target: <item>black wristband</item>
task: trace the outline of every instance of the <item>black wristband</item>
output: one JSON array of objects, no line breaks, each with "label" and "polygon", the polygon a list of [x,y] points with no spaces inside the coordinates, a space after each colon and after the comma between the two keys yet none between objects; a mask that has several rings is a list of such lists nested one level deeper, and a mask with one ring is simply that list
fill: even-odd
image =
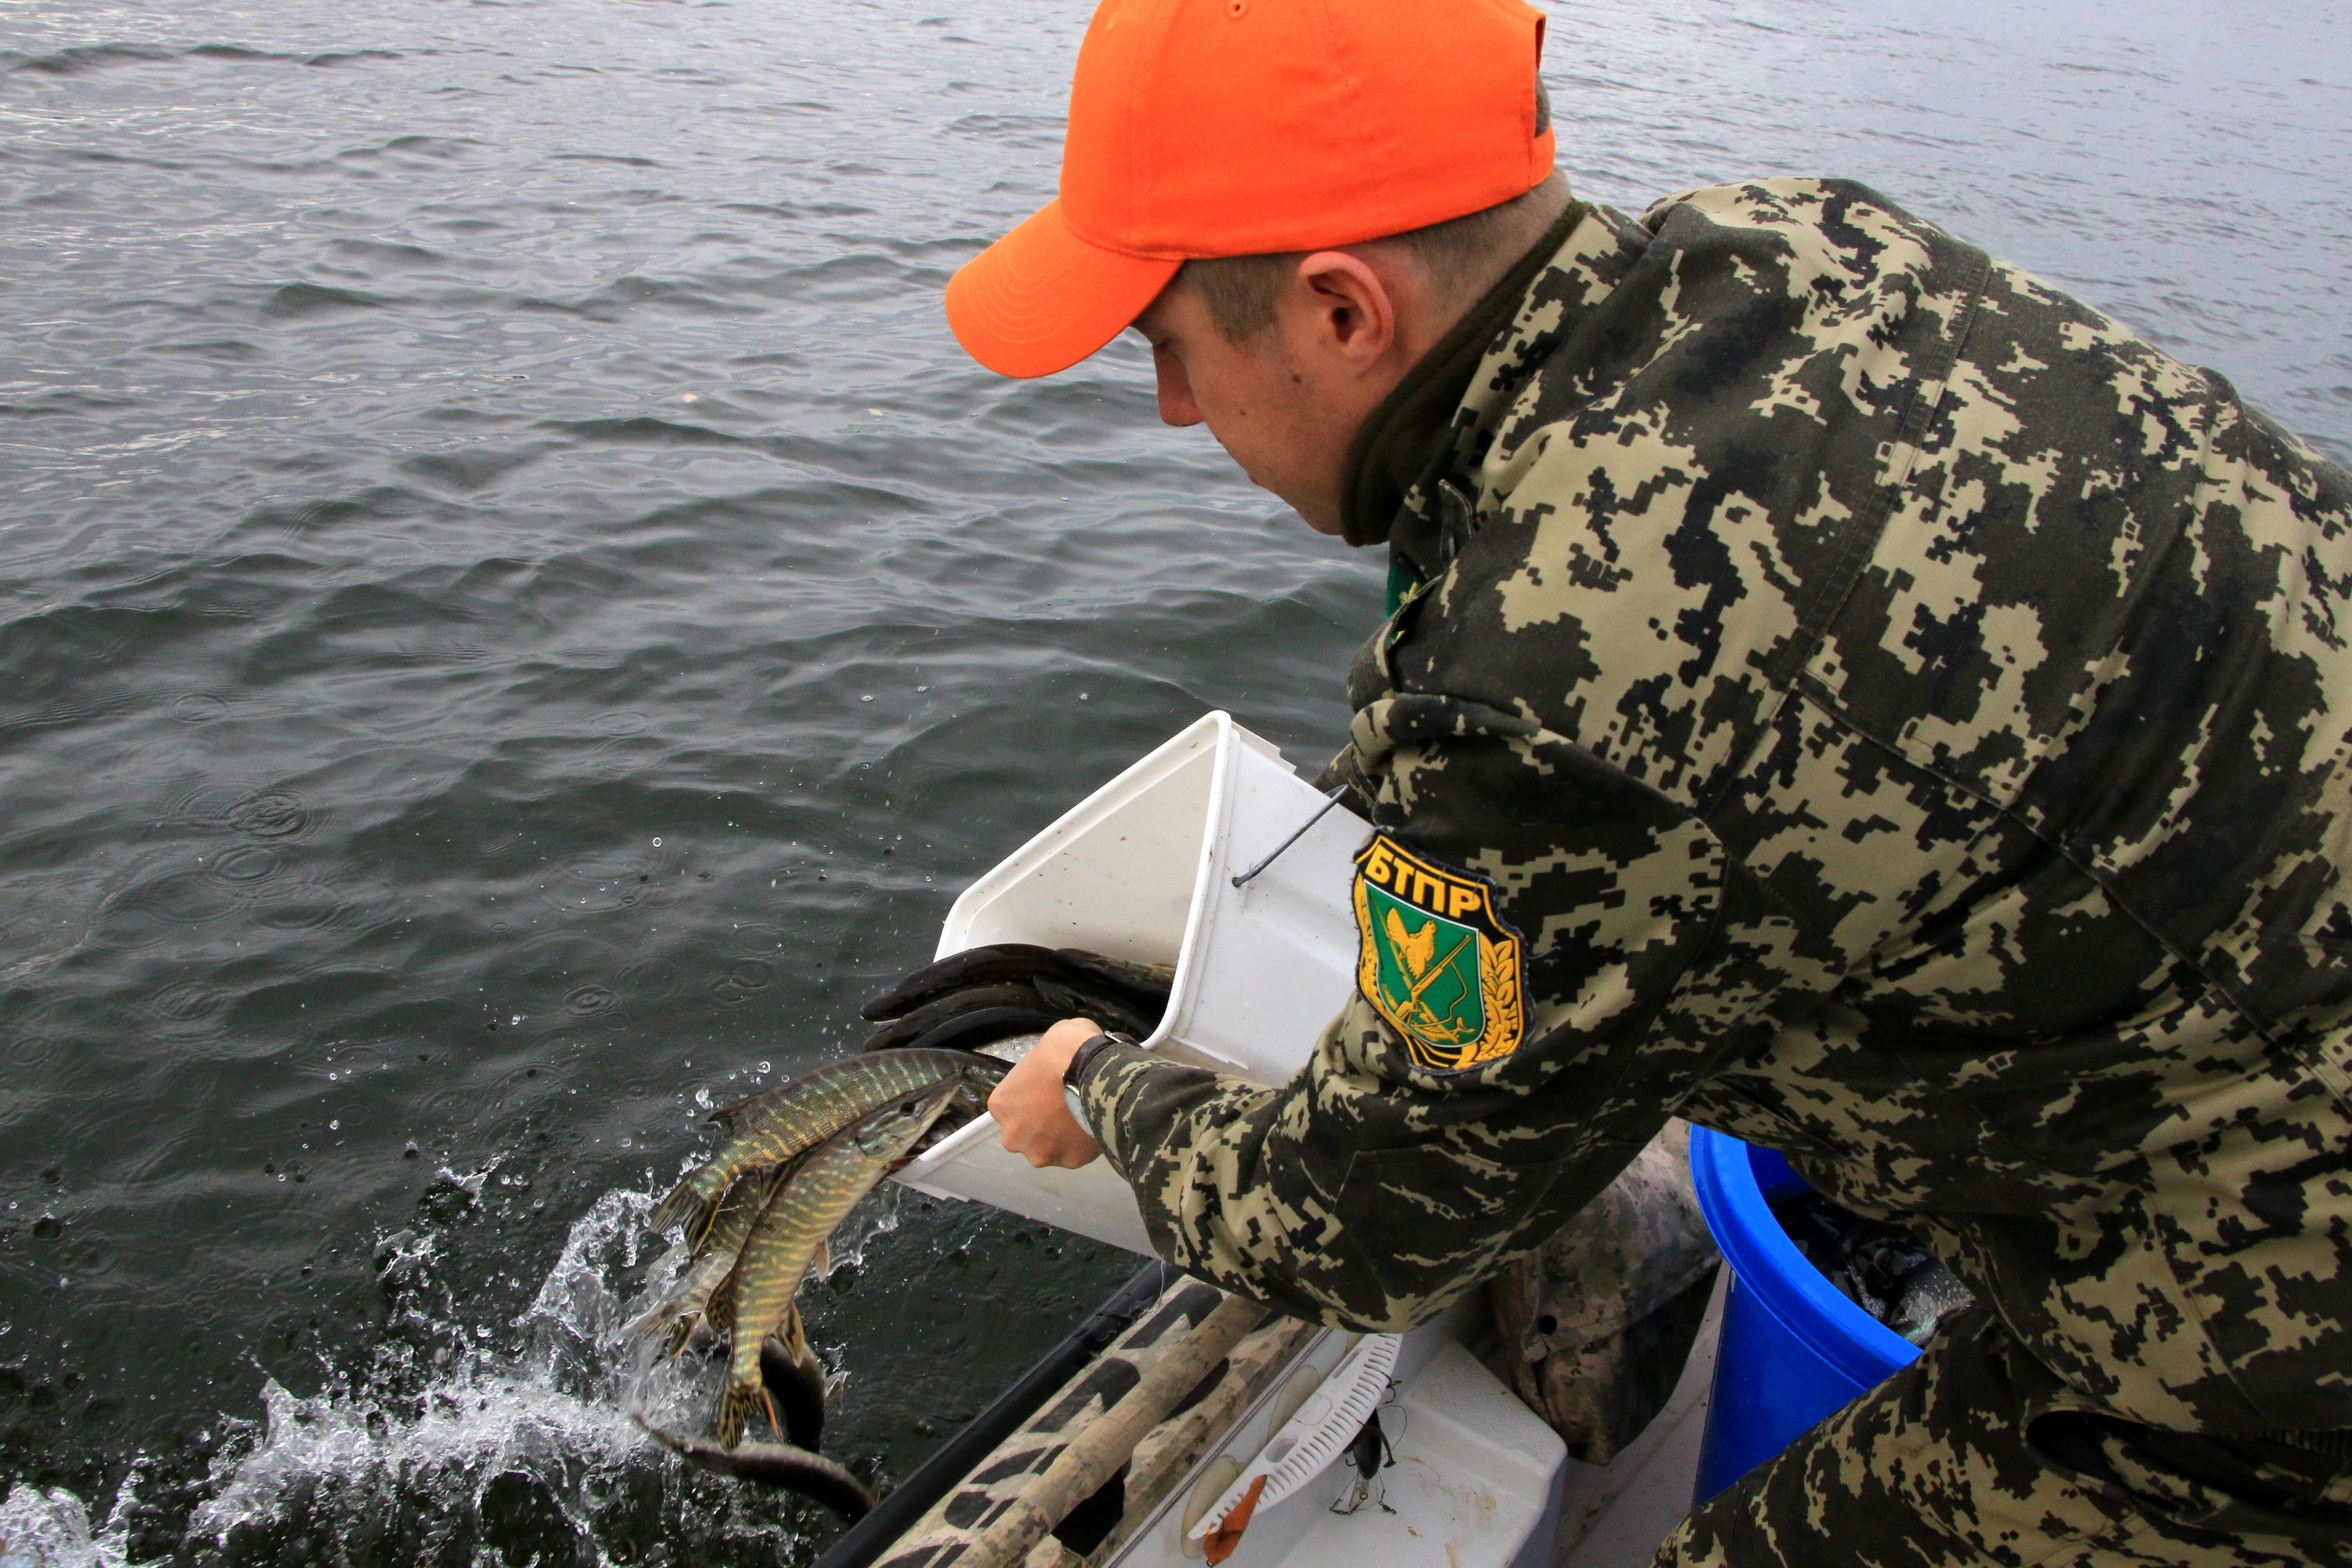
[{"label": "black wristband", "polygon": [[1061,1079],[1065,1089],[1076,1090],[1081,1083],[1085,1073],[1097,1056],[1105,1049],[1112,1046],[1135,1046],[1139,1043],[1132,1037],[1122,1032],[1112,1031],[1096,1034],[1081,1044],[1066,1064]]}]

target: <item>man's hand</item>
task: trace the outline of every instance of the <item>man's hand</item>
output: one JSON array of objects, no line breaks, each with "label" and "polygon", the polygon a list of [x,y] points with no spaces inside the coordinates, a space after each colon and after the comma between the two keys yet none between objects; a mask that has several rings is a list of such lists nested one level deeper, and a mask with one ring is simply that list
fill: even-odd
[{"label": "man's hand", "polygon": [[1000,1140],[1005,1150],[1024,1156],[1034,1167],[1079,1168],[1097,1158],[1102,1147],[1073,1117],[1064,1098],[1062,1076],[1078,1047],[1103,1029],[1092,1020],[1074,1017],[1055,1025],[994,1089],[988,1108],[1000,1125]]}]

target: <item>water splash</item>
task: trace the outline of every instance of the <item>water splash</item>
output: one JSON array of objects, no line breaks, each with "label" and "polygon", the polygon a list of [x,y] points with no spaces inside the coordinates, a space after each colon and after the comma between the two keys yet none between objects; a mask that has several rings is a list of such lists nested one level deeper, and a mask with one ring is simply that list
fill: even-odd
[{"label": "water splash", "polygon": [[43,1491],[19,1481],[0,1503],[0,1568],[97,1568],[104,1562],[94,1541],[89,1518],[80,1500],[64,1488]]},{"label": "water splash", "polygon": [[[659,1361],[618,1331],[666,1281],[664,1260],[644,1272],[648,1193],[609,1192],[574,1224],[530,1302],[513,1321],[524,1348],[500,1354],[466,1329],[439,1278],[441,1230],[429,1225],[384,1237],[376,1257],[393,1311],[387,1339],[362,1383],[303,1397],[268,1378],[258,1419],[215,1458],[175,1542],[135,1527],[149,1477],[137,1466],[95,1530],[86,1504],[69,1491],[17,1485],[0,1507],[0,1568],[159,1568],[163,1563],[215,1565],[443,1563],[518,1568],[526,1563],[765,1563],[808,1560],[834,1527],[807,1503],[686,1468],[645,1436],[628,1412],[677,1422],[698,1417],[708,1405],[707,1369]],[[452,1203],[470,1203],[491,1172],[444,1173]]]},{"label": "water splash", "polygon": [[[264,1387],[264,1432],[258,1446],[228,1467],[218,1492],[201,1506],[191,1521],[190,1542],[232,1547],[245,1538],[270,1538],[308,1514],[335,1515],[385,1530],[405,1500],[428,1499],[439,1508],[472,1513],[476,1531],[496,1534],[495,1504],[530,1503],[531,1533],[548,1545],[565,1536],[583,1545],[596,1537],[595,1518],[572,1506],[585,1496],[578,1483],[591,1477],[611,1480],[638,1460],[643,1437],[612,1404],[587,1401],[553,1386],[534,1369],[507,1375],[472,1368],[429,1389],[419,1414],[399,1421],[369,1400],[295,1397],[273,1380]],[[467,1521],[426,1527],[421,1546],[449,1548]]]}]

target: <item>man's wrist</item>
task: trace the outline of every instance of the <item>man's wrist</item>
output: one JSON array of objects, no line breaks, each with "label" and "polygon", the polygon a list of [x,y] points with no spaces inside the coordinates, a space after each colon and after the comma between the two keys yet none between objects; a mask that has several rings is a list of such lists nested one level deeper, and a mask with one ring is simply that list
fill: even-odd
[{"label": "man's wrist", "polygon": [[1093,1135],[1092,1124],[1084,1109],[1081,1089],[1085,1075],[1104,1051],[1114,1046],[1133,1046],[1139,1044],[1133,1037],[1118,1031],[1107,1031],[1094,1035],[1079,1045],[1065,1066],[1061,1080],[1065,1102],[1072,1117],[1089,1136]]}]

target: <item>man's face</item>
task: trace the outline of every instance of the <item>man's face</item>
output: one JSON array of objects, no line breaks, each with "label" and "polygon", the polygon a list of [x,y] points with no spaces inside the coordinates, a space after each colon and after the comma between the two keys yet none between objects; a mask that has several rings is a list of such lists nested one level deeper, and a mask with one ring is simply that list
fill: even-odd
[{"label": "man's face", "polygon": [[1196,292],[1180,280],[1165,290],[1133,323],[1153,350],[1160,416],[1171,426],[1207,424],[1211,433],[1250,479],[1292,506],[1317,531],[1337,535],[1340,531],[1340,500],[1346,458],[1362,415],[1344,399],[1332,399],[1314,371],[1313,356],[1296,353],[1286,317],[1246,342],[1235,343],[1220,332]]}]

